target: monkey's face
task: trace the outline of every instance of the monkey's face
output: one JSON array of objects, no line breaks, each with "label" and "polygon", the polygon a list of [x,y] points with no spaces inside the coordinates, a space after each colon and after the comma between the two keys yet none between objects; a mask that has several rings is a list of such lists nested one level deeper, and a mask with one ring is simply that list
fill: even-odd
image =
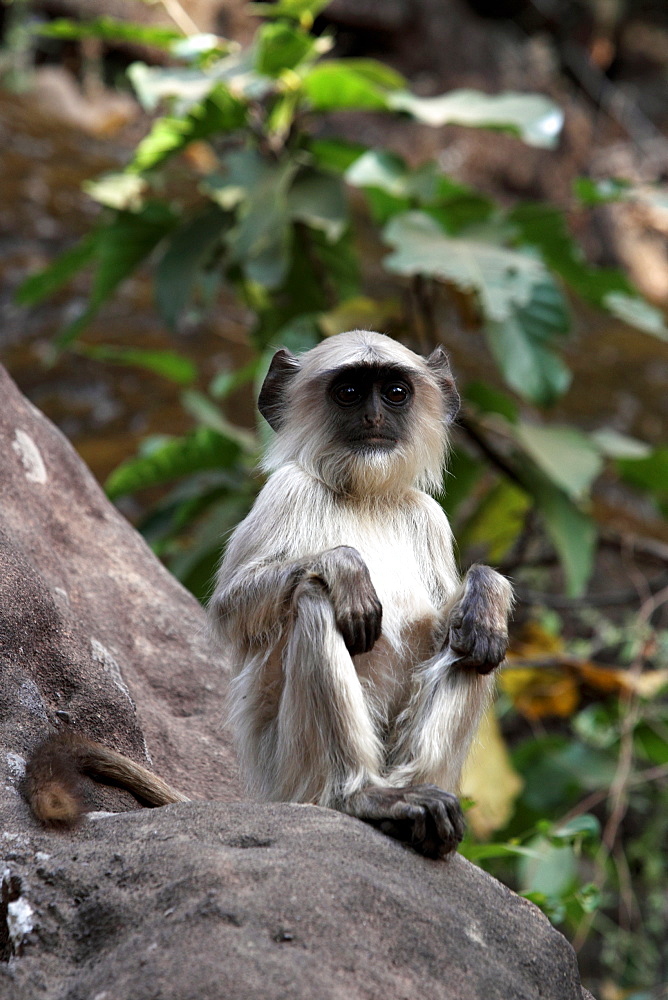
[{"label": "monkey's face", "polygon": [[391,451],[408,439],[410,415],[414,397],[414,386],[409,374],[404,368],[392,365],[355,365],[337,370],[328,387],[327,397],[333,440],[354,452],[379,451]]},{"label": "monkey's face", "polygon": [[369,331],[352,331],[329,338],[299,357],[283,349],[275,353],[258,399],[259,410],[277,433],[263,466],[272,471],[293,462],[338,493],[360,496],[389,495],[413,486],[435,490],[440,487],[447,440],[447,428],[457,412],[458,398],[446,354],[440,346],[427,358],[422,358],[389,337]]}]

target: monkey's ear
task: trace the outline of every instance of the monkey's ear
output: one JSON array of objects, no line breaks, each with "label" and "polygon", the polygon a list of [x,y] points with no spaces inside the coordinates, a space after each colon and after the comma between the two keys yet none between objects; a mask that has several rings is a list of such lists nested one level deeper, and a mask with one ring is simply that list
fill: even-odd
[{"label": "monkey's ear", "polygon": [[286,404],[286,390],[289,383],[299,370],[301,366],[297,357],[286,349],[280,349],[274,354],[258,398],[258,410],[276,432],[281,425]]},{"label": "monkey's ear", "polygon": [[445,407],[446,422],[452,422],[456,417],[460,408],[460,397],[455,385],[448,357],[443,347],[439,345],[426,359],[426,363],[435,377],[443,396]]}]

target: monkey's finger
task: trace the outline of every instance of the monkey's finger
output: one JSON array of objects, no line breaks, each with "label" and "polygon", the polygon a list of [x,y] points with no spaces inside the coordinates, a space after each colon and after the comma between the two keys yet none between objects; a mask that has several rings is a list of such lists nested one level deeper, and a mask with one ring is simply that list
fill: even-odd
[{"label": "monkey's finger", "polygon": [[464,832],[464,822],[459,805],[454,798],[450,801],[438,798],[429,801],[429,809],[439,836],[448,850],[453,850],[462,839]]}]

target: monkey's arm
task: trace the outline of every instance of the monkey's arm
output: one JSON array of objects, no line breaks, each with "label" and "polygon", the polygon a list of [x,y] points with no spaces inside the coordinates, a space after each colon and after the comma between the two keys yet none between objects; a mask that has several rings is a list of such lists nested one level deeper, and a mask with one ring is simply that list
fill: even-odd
[{"label": "monkey's arm", "polygon": [[474,669],[481,674],[489,673],[504,660],[508,645],[508,619],[513,603],[513,592],[509,581],[488,566],[475,564],[470,568],[450,603],[447,618],[448,629],[443,648],[450,648],[458,657],[457,666]]},{"label": "monkey's arm", "polygon": [[27,764],[24,782],[24,794],[36,819],[45,826],[67,828],[75,826],[85,811],[81,787],[81,776],[85,775],[128,790],[147,806],[159,806],[182,801],[189,801],[187,797],[174,789],[156,775],[124,755],[73,732],[53,734],[36,747]]},{"label": "monkey's arm", "polygon": [[309,557],[246,564],[238,567],[228,580],[224,578],[224,567],[209,608],[215,623],[223,635],[243,636],[249,644],[264,643],[274,638],[289,614],[293,596],[299,584],[306,580],[317,581],[332,605],[337,626],[351,655],[368,652],[380,636],[382,621],[382,608],[365,563],[358,551],[350,546],[340,546]]}]

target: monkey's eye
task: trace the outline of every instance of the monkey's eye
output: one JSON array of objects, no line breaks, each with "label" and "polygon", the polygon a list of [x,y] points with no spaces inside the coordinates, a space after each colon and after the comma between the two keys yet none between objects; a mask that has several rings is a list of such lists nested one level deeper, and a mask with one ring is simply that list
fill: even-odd
[{"label": "monkey's eye", "polygon": [[358,402],[362,397],[362,393],[360,389],[357,385],[350,383],[342,383],[334,388],[333,395],[336,401],[343,406],[350,405]]},{"label": "monkey's eye", "polygon": [[390,382],[383,387],[382,392],[382,396],[386,401],[395,406],[400,406],[407,402],[410,392],[408,386],[401,382]]}]

